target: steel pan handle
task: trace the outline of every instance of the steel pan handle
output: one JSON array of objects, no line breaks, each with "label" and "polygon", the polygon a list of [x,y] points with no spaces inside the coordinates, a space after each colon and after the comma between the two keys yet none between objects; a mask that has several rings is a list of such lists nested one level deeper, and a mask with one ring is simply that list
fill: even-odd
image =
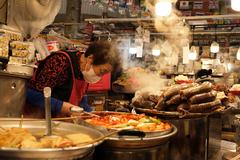
[{"label": "steel pan handle", "polygon": [[119,131],[118,134],[120,136],[136,136],[142,138],[146,136],[146,133],[142,131],[134,130],[121,130],[123,131]]}]

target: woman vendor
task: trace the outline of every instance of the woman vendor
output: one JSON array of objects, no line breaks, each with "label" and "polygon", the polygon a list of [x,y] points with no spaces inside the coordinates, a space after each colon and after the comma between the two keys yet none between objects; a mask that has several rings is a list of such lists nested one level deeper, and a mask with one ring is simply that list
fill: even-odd
[{"label": "woman vendor", "polygon": [[[76,51],[60,51],[53,53],[44,60],[39,63],[38,67],[29,83],[27,94],[27,105],[25,114],[30,115],[38,110],[44,111],[44,98],[42,94],[44,87],[50,87],[52,90],[51,107],[53,116],[65,114],[64,115],[69,117],[72,113],[72,108],[78,106],[83,97],[87,90],[89,83],[95,83],[99,81],[104,74],[109,73],[113,71],[119,67],[120,61],[119,56],[113,46],[109,42],[105,41],[96,41],[91,44],[85,53],[80,53]],[[90,111],[90,108],[85,108],[85,111]]]}]

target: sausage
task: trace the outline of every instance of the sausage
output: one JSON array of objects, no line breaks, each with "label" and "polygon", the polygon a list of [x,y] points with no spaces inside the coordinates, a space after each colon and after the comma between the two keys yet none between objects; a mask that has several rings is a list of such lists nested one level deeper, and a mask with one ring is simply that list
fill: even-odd
[{"label": "sausage", "polygon": [[160,111],[164,110],[166,106],[164,102],[164,100],[163,96],[160,96],[160,97],[157,104],[154,108]]},{"label": "sausage", "polygon": [[180,94],[176,94],[178,95],[173,96],[170,100],[166,101],[166,105],[179,105],[177,104],[181,103],[182,100]]},{"label": "sausage", "polygon": [[190,104],[197,104],[209,102],[214,101],[216,97],[217,93],[218,92],[213,91],[211,92],[199,94],[193,96],[188,100]]},{"label": "sausage", "polygon": [[149,95],[148,100],[154,102],[154,103],[158,103],[158,102],[160,98],[160,96],[156,95]]},{"label": "sausage", "polygon": [[190,107],[189,112],[198,113],[202,113],[211,111],[215,106],[217,106],[221,105],[221,101],[217,99],[217,100],[210,102],[205,103],[197,104],[190,105]]},{"label": "sausage", "polygon": [[180,92],[182,99],[187,99],[192,96],[194,95],[208,92],[212,90],[212,84],[209,82],[205,82],[201,84],[202,85],[192,87],[185,89]]},{"label": "sausage", "polygon": [[140,105],[143,106],[140,108],[153,109],[156,105],[154,102],[150,101],[142,101],[144,102]]},{"label": "sausage", "polygon": [[186,89],[190,87],[192,87],[198,85],[193,83],[191,84],[177,85],[172,86],[163,93],[164,100],[170,99],[171,97],[177,95],[181,90]]},{"label": "sausage", "polygon": [[140,99],[140,97],[138,98],[132,102],[133,106],[138,107],[136,108],[140,108],[153,109],[156,105],[157,104],[151,101],[147,101],[145,100],[141,97]]},{"label": "sausage", "polygon": [[189,110],[190,106],[188,103],[182,103],[177,107],[177,111],[179,111],[179,112],[183,110]]}]

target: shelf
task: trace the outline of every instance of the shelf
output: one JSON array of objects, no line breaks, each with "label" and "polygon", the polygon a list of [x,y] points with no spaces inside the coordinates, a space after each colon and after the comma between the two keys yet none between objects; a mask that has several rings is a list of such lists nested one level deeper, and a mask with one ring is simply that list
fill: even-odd
[{"label": "shelf", "polygon": [[[165,74],[163,75],[170,76],[176,76],[180,75],[189,76],[195,76],[195,74],[193,73],[174,73],[170,74]],[[212,75],[210,76],[212,77],[223,77],[223,74],[214,74]]]}]

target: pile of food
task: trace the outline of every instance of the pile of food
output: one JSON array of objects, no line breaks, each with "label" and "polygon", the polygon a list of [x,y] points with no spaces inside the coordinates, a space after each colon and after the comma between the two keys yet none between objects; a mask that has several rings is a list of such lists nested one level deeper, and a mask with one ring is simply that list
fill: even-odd
[{"label": "pile of food", "polygon": [[209,82],[205,82],[201,84],[194,83],[184,84],[177,84],[163,89],[162,94],[159,96],[154,96],[150,94],[147,96],[139,96],[134,98],[132,102],[132,104],[136,107],[151,109],[156,109],[160,111],[187,111],[193,113],[205,113],[214,111],[222,107],[222,103],[220,98],[219,100],[217,97],[218,92],[213,89],[213,84]]},{"label": "pile of food", "polygon": [[168,122],[164,122],[159,119],[154,118],[143,114],[113,114],[111,115],[107,115],[98,117],[94,117],[89,119],[86,119],[86,123],[87,122],[91,124],[100,126],[105,127],[109,129],[120,129],[118,130],[127,129],[133,129],[146,132],[154,132],[170,130],[172,127]]},{"label": "pile of food", "polygon": [[61,136],[53,136],[47,137],[49,136],[44,136],[38,137],[33,135],[28,129],[24,128],[1,128],[0,133],[0,147],[21,148],[60,148],[71,147],[76,146],[81,143],[90,142],[94,140],[89,136],[85,134],[80,133],[72,134]]}]

